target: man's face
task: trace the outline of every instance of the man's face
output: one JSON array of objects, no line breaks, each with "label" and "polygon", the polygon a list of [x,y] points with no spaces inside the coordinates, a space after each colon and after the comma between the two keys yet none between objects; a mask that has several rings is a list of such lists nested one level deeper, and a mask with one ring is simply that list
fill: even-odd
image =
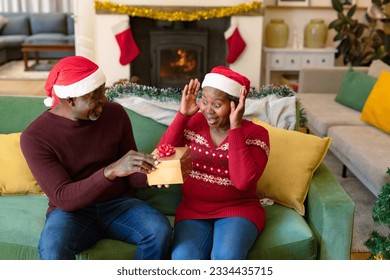
[{"label": "man's face", "polygon": [[98,119],[103,109],[103,104],[107,103],[107,99],[105,95],[105,83],[98,88],[92,92],[84,96],[78,97],[74,100],[75,105],[72,107],[73,109],[72,115],[75,120],[89,120],[94,121]]}]

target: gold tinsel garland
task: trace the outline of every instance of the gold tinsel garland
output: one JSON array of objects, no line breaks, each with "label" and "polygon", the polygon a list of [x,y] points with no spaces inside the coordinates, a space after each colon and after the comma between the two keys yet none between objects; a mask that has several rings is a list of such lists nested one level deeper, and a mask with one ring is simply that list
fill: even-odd
[{"label": "gold tinsel garland", "polygon": [[165,9],[142,6],[136,6],[117,4],[107,1],[95,1],[94,4],[96,13],[101,13],[105,12],[121,14],[127,14],[134,17],[143,17],[157,20],[174,21],[192,21],[205,20],[215,18],[219,18],[231,16],[237,14],[252,12],[260,9],[262,3],[255,1],[250,4],[241,4],[229,7],[206,8],[188,11],[177,9],[173,11],[169,11]]}]

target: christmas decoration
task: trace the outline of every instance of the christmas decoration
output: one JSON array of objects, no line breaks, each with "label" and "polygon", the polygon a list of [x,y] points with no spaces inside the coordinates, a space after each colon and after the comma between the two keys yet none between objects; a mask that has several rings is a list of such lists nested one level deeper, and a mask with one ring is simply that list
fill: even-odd
[{"label": "christmas decoration", "polygon": [[[121,81],[123,82],[118,83],[111,87],[106,91],[106,95],[109,101],[113,102],[115,98],[120,98],[128,96],[136,96],[141,97],[148,100],[152,100],[162,102],[175,102],[180,103],[182,94],[182,88],[174,88],[170,87],[166,88],[160,88],[132,83],[125,81]],[[279,86],[271,84],[269,85],[261,86],[260,90],[256,90],[255,88],[250,88],[247,99],[261,99],[269,95],[276,95],[280,97],[291,97],[295,95],[294,90],[290,87],[286,85],[281,85]],[[201,91],[200,89],[198,96],[201,97]]]},{"label": "christmas decoration", "polygon": [[234,63],[244,50],[246,46],[246,44],[241,35],[237,26],[238,25],[232,25],[224,34],[228,47],[228,50],[227,63],[231,64]]},{"label": "christmas decoration", "polygon": [[[121,80],[106,90],[106,97],[110,102],[114,102],[118,99],[133,97],[139,97],[149,101],[161,103],[176,103],[179,107],[182,95],[182,89],[169,87],[165,88],[160,88],[128,82],[127,80]],[[258,91],[254,88],[250,88],[247,99],[262,99],[270,95],[274,95],[280,97],[292,97],[296,95],[293,89],[287,85],[275,85],[271,84],[263,86]],[[307,119],[306,114],[300,104],[299,100],[296,101],[297,115],[297,126],[295,129],[305,128],[307,124]],[[200,99],[202,94],[201,89],[198,94],[198,99]]]},{"label": "christmas decoration", "polygon": [[175,149],[172,145],[168,144],[162,144],[157,147],[157,152],[158,156],[162,158],[163,157],[167,157],[173,154],[175,154],[176,150]]},{"label": "christmas decoration", "polygon": [[135,41],[130,27],[129,20],[125,20],[118,23],[112,26],[112,30],[115,35],[115,37],[120,49],[120,56],[119,60],[120,64],[125,65],[129,64],[135,58],[139,55],[139,49]]},{"label": "christmas decoration", "polygon": [[228,7],[208,8],[203,8],[195,11],[193,8],[189,9],[185,7],[177,8],[157,7],[139,6],[125,5],[112,3],[111,1],[94,1],[94,5],[96,13],[108,13],[127,14],[134,17],[143,17],[157,20],[176,21],[190,21],[205,20],[215,18],[229,17],[229,16],[251,12],[259,12],[261,6],[261,2],[255,1],[250,4],[246,3]]},{"label": "christmas decoration", "polygon": [[[375,224],[382,225],[387,225],[387,227],[390,227],[390,183],[385,183],[381,189],[376,202],[372,210],[372,216]],[[390,235],[384,236],[380,234],[376,231],[373,231],[369,238],[365,243],[365,244],[370,251],[371,252],[370,259],[381,260],[390,260]],[[390,170],[388,167],[387,174],[390,175]]]}]

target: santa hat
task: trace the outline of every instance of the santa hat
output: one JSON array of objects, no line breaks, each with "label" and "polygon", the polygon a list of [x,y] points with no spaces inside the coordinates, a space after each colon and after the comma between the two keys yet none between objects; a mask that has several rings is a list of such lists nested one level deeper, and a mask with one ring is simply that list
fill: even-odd
[{"label": "santa hat", "polygon": [[84,57],[80,56],[70,56],[60,60],[51,70],[46,81],[45,88],[48,97],[43,101],[47,107],[55,107],[58,103],[58,98],[79,97],[89,93],[93,91],[105,83],[106,79],[104,74],[100,68],[95,63]]},{"label": "santa hat", "polygon": [[202,83],[202,88],[209,86],[220,90],[232,96],[240,97],[240,90],[242,86],[246,87],[247,92],[249,92],[250,80],[244,76],[226,67],[222,66],[217,66],[212,69],[210,73],[206,74],[206,75]]}]

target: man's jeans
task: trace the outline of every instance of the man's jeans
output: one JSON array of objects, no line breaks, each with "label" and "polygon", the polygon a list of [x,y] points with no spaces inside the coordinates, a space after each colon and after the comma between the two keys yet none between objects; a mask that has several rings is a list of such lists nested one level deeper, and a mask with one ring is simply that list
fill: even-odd
[{"label": "man's jeans", "polygon": [[136,198],[127,197],[96,204],[73,212],[66,212],[57,208],[47,216],[45,225],[40,237],[39,246],[40,259],[75,259],[75,255],[89,248],[100,239],[105,238],[120,240],[129,243],[135,244],[137,247],[135,258],[140,260],[145,259],[163,259],[167,257],[171,239],[172,229],[170,224],[166,217],[148,204]]}]

